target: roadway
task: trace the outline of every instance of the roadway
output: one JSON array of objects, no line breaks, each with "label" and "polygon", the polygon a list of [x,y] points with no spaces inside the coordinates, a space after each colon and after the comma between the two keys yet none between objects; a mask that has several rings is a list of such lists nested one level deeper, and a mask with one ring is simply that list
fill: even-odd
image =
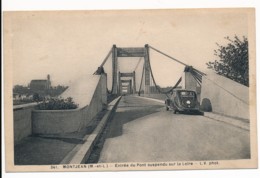
[{"label": "roadway", "polygon": [[250,158],[250,138],[249,131],[221,122],[198,115],[173,114],[172,111],[165,111],[164,105],[158,102],[131,96],[123,96],[119,104],[115,114],[109,125],[105,138],[104,144],[100,153],[98,163],[126,162],[148,162],[173,161],[218,160],[243,159]]}]

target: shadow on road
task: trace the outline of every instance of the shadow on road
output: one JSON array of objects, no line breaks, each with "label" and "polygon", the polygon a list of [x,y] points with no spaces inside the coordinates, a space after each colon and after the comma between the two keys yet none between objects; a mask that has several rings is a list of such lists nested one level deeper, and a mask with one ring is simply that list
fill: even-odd
[{"label": "shadow on road", "polygon": [[124,124],[125,124],[148,115],[156,113],[160,111],[161,111],[164,106],[163,105],[153,104],[148,104],[150,103],[140,99],[137,99],[138,104],[137,105],[130,101],[133,99],[129,97],[130,102],[125,100],[124,98],[119,102],[121,103],[117,108],[117,110],[114,115],[108,123],[94,147],[92,152],[88,160],[86,160],[85,164],[97,163],[99,159],[100,155],[101,152],[106,139],[121,136],[123,133],[123,128]]},{"label": "shadow on road", "polygon": [[127,123],[135,120],[148,115],[161,111],[157,109],[164,107],[160,105],[154,105],[152,106],[145,106],[147,107],[142,106],[142,108],[138,107],[137,109],[129,110],[127,110],[123,112],[116,112],[114,117],[109,125],[109,130],[107,134],[106,138],[111,138],[121,136],[123,133],[123,125]]}]

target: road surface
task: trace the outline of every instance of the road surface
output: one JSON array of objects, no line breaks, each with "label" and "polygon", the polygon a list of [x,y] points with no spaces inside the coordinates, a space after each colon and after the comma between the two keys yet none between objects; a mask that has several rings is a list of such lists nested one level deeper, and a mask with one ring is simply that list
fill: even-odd
[{"label": "road surface", "polygon": [[158,102],[148,100],[132,96],[124,96],[121,100],[106,133],[106,138],[102,149],[100,153],[98,163],[128,162],[148,162],[181,161],[212,160],[246,159],[250,158],[250,138],[249,131],[244,130],[228,124],[210,119],[203,116],[195,115],[173,114],[172,111],[165,111],[164,105]]}]

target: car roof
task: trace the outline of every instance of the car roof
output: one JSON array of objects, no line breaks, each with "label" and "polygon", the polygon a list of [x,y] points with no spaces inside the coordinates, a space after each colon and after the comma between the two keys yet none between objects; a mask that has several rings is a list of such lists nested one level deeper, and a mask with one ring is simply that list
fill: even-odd
[{"label": "car roof", "polygon": [[193,90],[182,89],[175,89],[172,91],[186,91],[197,92]]}]

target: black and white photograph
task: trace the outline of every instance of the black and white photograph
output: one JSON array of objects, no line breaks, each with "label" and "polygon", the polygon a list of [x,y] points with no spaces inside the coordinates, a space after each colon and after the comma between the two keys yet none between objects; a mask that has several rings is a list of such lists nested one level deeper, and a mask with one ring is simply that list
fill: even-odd
[{"label": "black and white photograph", "polygon": [[5,122],[6,168],[9,172],[102,171],[153,170],[227,169],[257,168],[256,82],[255,15],[254,8],[196,8],[190,9],[117,10],[42,11],[12,11],[4,12],[4,33],[5,97]]}]

